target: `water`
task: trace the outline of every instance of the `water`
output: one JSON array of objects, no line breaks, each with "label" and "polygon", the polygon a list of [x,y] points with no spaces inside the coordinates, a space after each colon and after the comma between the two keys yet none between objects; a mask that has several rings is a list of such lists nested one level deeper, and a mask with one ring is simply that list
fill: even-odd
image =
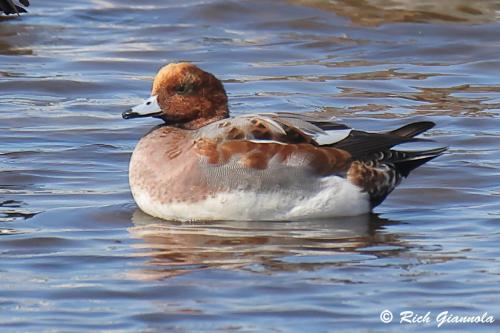
[{"label": "water", "polygon": [[[381,324],[380,311],[390,309],[398,322],[400,311],[430,312],[433,319],[444,310],[458,315],[493,314],[497,320],[492,324],[443,325],[439,331],[499,331],[500,315],[500,160],[497,153],[500,142],[500,44],[499,3],[492,1],[378,1],[220,1],[33,0],[28,15],[0,19],[0,324],[2,332],[388,332],[437,330],[436,324]],[[410,121],[431,120],[439,125],[426,135],[450,146],[450,152],[414,172],[372,215],[326,221],[181,223],[157,220],[140,212],[132,201],[127,182],[128,159],[138,139],[156,123],[154,119],[123,121],[120,112],[148,97],[152,77],[161,64],[183,60],[192,61],[225,81],[233,113],[324,110],[353,126],[369,130],[394,128]]]}]

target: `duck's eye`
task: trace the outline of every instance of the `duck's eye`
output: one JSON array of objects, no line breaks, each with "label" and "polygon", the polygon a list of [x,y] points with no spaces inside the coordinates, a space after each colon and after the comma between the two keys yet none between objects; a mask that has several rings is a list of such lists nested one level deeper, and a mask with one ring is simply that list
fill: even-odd
[{"label": "duck's eye", "polygon": [[175,88],[176,93],[181,94],[185,94],[189,92],[189,90],[190,90],[188,86],[183,84],[184,85],[180,85]]}]

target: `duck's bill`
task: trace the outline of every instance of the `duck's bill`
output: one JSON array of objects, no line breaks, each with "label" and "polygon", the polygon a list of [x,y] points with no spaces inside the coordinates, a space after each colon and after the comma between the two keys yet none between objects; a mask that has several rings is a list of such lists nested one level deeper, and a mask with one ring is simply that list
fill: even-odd
[{"label": "duck's bill", "polygon": [[161,109],[159,105],[157,99],[156,95],[149,98],[142,103],[122,113],[122,118],[127,119],[145,117],[152,117],[157,116],[161,114]]}]

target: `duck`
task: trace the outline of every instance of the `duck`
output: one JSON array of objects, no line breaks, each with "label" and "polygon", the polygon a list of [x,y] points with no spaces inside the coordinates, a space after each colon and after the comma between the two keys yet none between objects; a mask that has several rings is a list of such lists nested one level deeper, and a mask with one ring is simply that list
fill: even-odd
[{"label": "duck", "polygon": [[447,148],[442,146],[425,149],[397,149],[409,143],[434,141],[415,137],[436,125],[429,121],[414,122],[387,132],[370,132],[354,129],[319,111],[306,113],[278,112],[247,114],[230,117],[226,92],[221,80],[190,62],[168,63],[158,71],[152,83],[151,96],[142,103],[122,113],[124,119],[152,117],[162,121],[139,140],[131,155],[129,167],[129,182],[133,198],[143,212],[161,219],[179,221],[204,221],[223,220],[294,221],[308,219],[323,219],[366,214],[381,203],[411,171],[444,153]]},{"label": "duck", "polygon": [[29,0],[0,0],[0,13],[3,13],[2,12],[6,15],[15,14],[19,15],[20,13],[24,13],[28,11],[23,7],[27,7],[30,5]]}]

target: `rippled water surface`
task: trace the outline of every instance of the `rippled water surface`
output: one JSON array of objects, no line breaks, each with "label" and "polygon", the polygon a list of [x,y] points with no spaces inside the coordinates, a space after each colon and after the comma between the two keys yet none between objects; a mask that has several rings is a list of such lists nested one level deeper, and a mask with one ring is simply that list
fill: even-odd
[{"label": "rippled water surface", "polygon": [[[499,4],[494,1],[231,1],[33,0],[30,12],[20,17],[0,17],[0,324],[2,332],[387,332],[435,330],[435,323],[407,325],[380,323],[380,311],[390,309],[399,320],[399,311],[409,310],[434,316],[443,311],[459,314],[494,314],[494,324],[443,325],[439,331],[500,331],[500,43]],[[233,114],[268,111],[324,111],[342,118],[347,124],[369,130],[392,128],[414,120],[432,120],[439,125],[426,135],[450,146],[449,152],[414,172],[372,215],[334,220],[283,223],[257,222],[178,223],[154,219],[137,210],[127,184],[128,160],[137,140],[157,122],[153,119],[123,121],[119,113],[148,96],[152,77],[161,64],[181,60],[192,61],[225,81]]]}]

